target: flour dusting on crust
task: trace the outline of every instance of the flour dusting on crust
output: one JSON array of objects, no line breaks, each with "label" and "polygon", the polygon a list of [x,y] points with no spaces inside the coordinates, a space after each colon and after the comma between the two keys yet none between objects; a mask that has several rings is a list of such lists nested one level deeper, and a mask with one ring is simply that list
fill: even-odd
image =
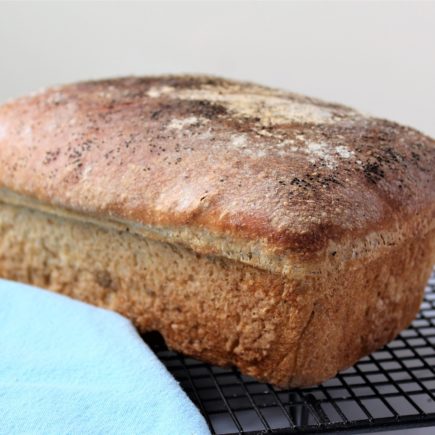
[{"label": "flour dusting on crust", "polygon": [[164,85],[159,87],[153,86],[147,91],[147,95],[152,98],[158,98],[164,96],[176,99],[195,101],[206,101],[219,104],[226,108],[232,115],[242,118],[254,118],[265,127],[288,123],[298,123],[329,124],[335,122],[345,116],[359,114],[351,109],[341,110],[320,106],[313,101],[295,94],[285,94],[275,90],[252,85],[247,85],[249,89],[235,85],[219,86],[204,86],[197,89],[177,89],[173,87]]},{"label": "flour dusting on crust", "polygon": [[195,125],[203,124],[208,121],[207,119],[195,117],[196,116],[186,117],[188,118],[179,119],[175,118],[169,123],[168,128],[170,130],[172,129],[177,130],[181,130],[192,126]]},{"label": "flour dusting on crust", "polygon": [[301,123],[329,123],[334,122],[334,116],[332,112],[324,108],[317,107],[311,104],[286,99],[272,96],[249,94],[239,92],[223,93],[214,88],[212,89],[186,90],[179,91],[175,94],[177,98],[192,100],[205,100],[221,104],[236,116],[247,118],[259,118],[259,122],[263,125],[268,126],[276,125],[290,122]]}]

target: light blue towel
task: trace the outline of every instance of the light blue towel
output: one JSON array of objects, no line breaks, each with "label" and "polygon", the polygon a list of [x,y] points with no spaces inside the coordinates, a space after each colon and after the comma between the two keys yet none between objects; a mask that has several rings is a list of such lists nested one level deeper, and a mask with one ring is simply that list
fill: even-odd
[{"label": "light blue towel", "polygon": [[0,434],[152,434],[209,434],[207,425],[198,411],[166,369],[144,343],[128,320],[115,313],[97,308],[50,292],[0,279]]}]

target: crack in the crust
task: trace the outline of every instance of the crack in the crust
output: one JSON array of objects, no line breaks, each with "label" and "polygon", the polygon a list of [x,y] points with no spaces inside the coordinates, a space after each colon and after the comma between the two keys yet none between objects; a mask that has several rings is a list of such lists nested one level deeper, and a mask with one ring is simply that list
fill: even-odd
[{"label": "crack in the crust", "polygon": [[294,359],[293,362],[293,372],[289,380],[289,385],[291,385],[296,374],[297,364],[300,350],[302,345],[303,339],[303,338],[311,323],[314,317],[316,304],[314,304],[310,314],[307,321],[302,330],[297,342]]}]

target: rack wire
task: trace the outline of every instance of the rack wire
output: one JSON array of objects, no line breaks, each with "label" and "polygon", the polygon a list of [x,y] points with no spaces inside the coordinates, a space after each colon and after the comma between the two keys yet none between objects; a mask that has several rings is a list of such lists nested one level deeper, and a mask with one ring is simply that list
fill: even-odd
[{"label": "rack wire", "polygon": [[169,350],[158,334],[147,334],[144,338],[203,414],[213,434],[306,433],[346,431],[350,432],[435,425],[435,270],[425,291],[425,297],[418,316],[409,328],[381,350],[363,358],[351,368],[340,373],[334,378],[318,386],[296,390],[280,390],[268,384],[258,382],[239,373],[236,369],[215,367]]}]

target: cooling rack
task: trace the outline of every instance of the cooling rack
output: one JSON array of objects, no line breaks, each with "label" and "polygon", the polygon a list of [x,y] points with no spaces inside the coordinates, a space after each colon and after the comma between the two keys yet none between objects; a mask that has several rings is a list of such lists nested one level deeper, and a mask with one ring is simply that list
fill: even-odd
[{"label": "cooling rack", "polygon": [[147,334],[144,338],[203,414],[213,434],[302,433],[337,432],[342,431],[354,432],[435,425],[435,270],[425,291],[425,297],[418,316],[412,325],[384,348],[360,360],[355,366],[340,373],[334,378],[318,386],[296,390],[281,390],[242,375],[237,370],[218,368],[187,357],[167,349],[161,337],[156,334]]}]

